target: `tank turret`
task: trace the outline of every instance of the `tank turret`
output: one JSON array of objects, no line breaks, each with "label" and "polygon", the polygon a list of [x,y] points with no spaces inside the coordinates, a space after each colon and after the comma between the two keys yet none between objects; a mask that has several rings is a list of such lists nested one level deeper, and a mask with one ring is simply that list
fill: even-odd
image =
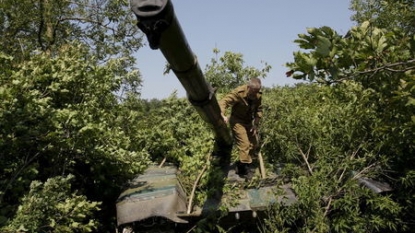
[{"label": "tank turret", "polygon": [[228,156],[232,145],[232,138],[229,130],[221,115],[220,110],[213,88],[206,80],[197,60],[190,47],[183,32],[174,12],[173,5],[170,0],[131,0],[131,7],[133,12],[136,16],[138,21],[137,25],[146,35],[151,48],[160,50],[169,64],[171,69],[177,77],[187,93],[187,97],[189,101],[195,108],[204,121],[211,125],[215,135],[215,152],[223,156]]}]

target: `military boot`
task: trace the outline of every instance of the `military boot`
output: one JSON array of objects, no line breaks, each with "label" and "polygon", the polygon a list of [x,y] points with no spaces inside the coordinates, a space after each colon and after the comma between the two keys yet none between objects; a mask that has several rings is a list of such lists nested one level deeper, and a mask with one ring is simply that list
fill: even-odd
[{"label": "military boot", "polygon": [[250,164],[246,163],[237,162],[235,170],[236,174],[237,174],[242,178],[246,178],[244,179],[248,181],[251,180],[253,178],[254,174],[250,168]]}]

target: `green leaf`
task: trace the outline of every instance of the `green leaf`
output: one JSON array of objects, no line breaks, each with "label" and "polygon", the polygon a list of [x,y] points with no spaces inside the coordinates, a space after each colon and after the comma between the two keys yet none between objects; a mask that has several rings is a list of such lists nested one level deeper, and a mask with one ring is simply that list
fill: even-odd
[{"label": "green leaf", "polygon": [[319,55],[324,56],[324,57],[329,56],[331,48],[331,43],[329,39],[321,36],[318,36],[317,38],[317,42],[316,51]]}]

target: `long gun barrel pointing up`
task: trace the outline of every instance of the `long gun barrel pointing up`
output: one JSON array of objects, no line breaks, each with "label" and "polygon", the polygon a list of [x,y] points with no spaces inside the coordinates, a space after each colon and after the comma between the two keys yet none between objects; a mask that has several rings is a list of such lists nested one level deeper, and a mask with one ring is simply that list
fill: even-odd
[{"label": "long gun barrel pointing up", "polygon": [[131,0],[131,7],[138,20],[137,26],[145,33],[152,49],[160,49],[175,74],[187,92],[188,99],[203,119],[212,126],[215,136],[216,146],[219,151],[228,150],[232,145],[232,139],[228,128],[221,115],[218,103],[212,87],[206,81],[200,67],[196,57],[189,46],[174,12],[173,5],[170,0]]}]

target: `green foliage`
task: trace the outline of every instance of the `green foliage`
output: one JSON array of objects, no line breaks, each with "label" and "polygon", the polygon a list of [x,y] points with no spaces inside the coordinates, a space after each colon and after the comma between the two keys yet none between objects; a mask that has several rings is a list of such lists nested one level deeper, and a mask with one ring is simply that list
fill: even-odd
[{"label": "green foliage", "polygon": [[74,188],[91,200],[103,201],[109,209],[125,181],[143,170],[148,162],[148,155],[145,151],[133,150],[130,137],[122,128],[127,122],[116,121],[120,106],[114,93],[122,84],[122,78],[114,75],[120,73],[119,59],[111,60],[104,66],[96,65],[93,58],[88,56],[82,46],[71,46],[63,50],[61,56],[52,59],[44,54],[33,56],[31,60],[20,64],[12,62],[12,58],[5,56],[1,57],[2,70],[0,95],[2,100],[0,104],[0,120],[1,128],[0,135],[1,167],[0,198],[3,220],[12,217],[21,196],[25,194],[32,180],[44,180],[58,175],[71,173],[75,175]]},{"label": "green foliage", "polygon": [[[261,129],[266,141],[265,148],[271,147],[274,148],[279,147],[278,154],[284,154],[280,161],[277,155],[274,159],[278,162],[295,162],[301,160],[301,152],[310,154],[315,156],[308,158],[312,161],[316,161],[320,157],[313,157],[322,154],[337,154],[346,152],[350,154],[365,145],[366,138],[371,125],[376,124],[374,120],[374,115],[376,115],[376,109],[371,108],[370,98],[371,92],[362,89],[362,87],[355,83],[349,83],[344,85],[333,88],[315,85],[299,85],[294,88],[275,88],[265,94],[264,102],[267,109],[267,116],[262,123]],[[358,118],[359,122],[354,119]]]},{"label": "green foliage", "polygon": [[[190,194],[193,185],[198,175],[205,165],[208,165],[207,160],[213,150],[214,144],[213,132],[205,122],[200,117],[191,104],[184,98],[177,98],[174,94],[170,97],[154,103],[154,106],[149,103],[149,109],[143,114],[142,119],[137,125],[138,129],[133,139],[137,147],[148,152],[153,162],[160,163],[164,160],[166,162],[176,164],[181,171],[179,175],[181,182],[188,193]],[[214,173],[215,168],[209,168],[210,170],[203,176],[197,191],[197,195],[195,199],[196,204],[202,203],[206,198],[207,189],[213,188],[208,185],[210,179],[215,179],[206,174]],[[223,179],[218,173],[217,179]]]},{"label": "green foliage", "polygon": [[[286,64],[294,73],[294,78],[320,82],[321,83],[335,83],[350,79],[356,80],[371,88],[378,88],[383,87],[378,82],[388,82],[392,85],[396,85],[406,66],[410,66],[413,62],[412,57],[413,38],[408,37],[400,31],[389,31],[377,28],[367,22],[359,26],[352,28],[345,37],[341,36],[328,27],[316,28],[312,28],[308,29],[308,35],[304,34],[299,34],[299,39],[295,40],[304,51],[299,51],[294,53],[294,62]],[[396,78],[392,79],[385,77],[386,72],[378,72],[381,71],[388,71],[388,73],[395,73]]]},{"label": "green foliage", "polygon": [[62,1],[36,1],[22,0],[17,2],[10,0],[2,0],[0,3],[0,28],[2,51],[13,56],[18,60],[28,59],[36,50],[47,52],[51,54],[58,54],[60,48],[69,41],[79,40],[85,42],[90,48],[89,52],[102,61],[106,61],[110,58],[117,57],[129,57],[130,62],[128,66],[132,66],[134,61],[131,55],[132,51],[142,46],[141,41],[142,35],[136,36],[139,31],[134,22],[133,14],[130,11],[129,2],[124,0],[104,0],[92,1],[86,0],[70,1],[66,0]]},{"label": "green foliage", "polygon": [[310,35],[303,34],[299,34],[299,38],[294,41],[298,43],[300,48],[307,50],[314,50],[309,53],[299,51],[294,53],[294,57],[295,63],[288,63],[287,66],[296,71],[301,70],[301,73],[294,73],[294,78],[299,79],[305,79],[307,77],[310,81],[316,80],[320,81],[324,80],[327,76],[331,79],[337,80],[341,76],[341,72],[344,68],[348,68],[349,64],[348,60],[339,57],[337,52],[343,48],[350,46],[342,41],[341,36],[328,27],[323,27],[319,29],[309,28],[307,31]]},{"label": "green foliage", "polygon": [[[413,76],[414,38],[407,36],[401,31],[392,31],[376,28],[367,22],[360,26],[353,28],[346,37],[336,37],[337,43],[332,43],[331,51],[336,51],[334,56],[329,56],[315,52],[319,48],[314,45],[313,35],[318,34],[324,29],[315,29],[309,32],[311,36],[301,36],[300,44],[305,44],[310,51],[295,53],[296,62],[286,64],[291,68],[303,79],[316,80],[322,83],[336,83],[348,80],[353,80],[361,84],[369,90],[374,90],[370,100],[376,103],[378,113],[383,122],[376,128],[374,133],[388,137],[383,143],[397,151],[391,153],[402,153],[401,149],[396,148],[412,143],[413,133],[411,129],[413,125],[412,117],[413,107],[410,103],[413,93],[414,80]],[[316,61],[314,66],[306,65],[301,57],[311,57]],[[388,134],[385,132],[394,132]]]},{"label": "green foliage", "polygon": [[[134,16],[130,11],[129,1],[123,0],[102,0],[92,1],[88,0],[70,1],[66,0],[60,1],[52,1],[48,0],[36,1],[22,0],[17,2],[10,0],[1,0],[0,5],[0,32],[2,36],[0,40],[2,52],[13,57],[16,64],[31,58],[32,55],[43,52],[52,56],[58,56],[66,46],[74,41],[78,41],[87,47],[89,56],[101,64],[104,64],[118,57],[118,74],[122,79],[123,84],[120,88],[119,94],[124,95],[131,93],[138,95],[142,80],[137,78],[139,74],[135,67],[135,59],[131,54],[142,46],[143,35],[136,26]],[[135,75],[126,75],[134,69]]]},{"label": "green foliage", "polygon": [[[219,92],[226,93],[231,90],[241,85],[246,83],[252,77],[265,78],[267,74],[272,67],[265,62],[264,63],[264,67],[260,70],[254,67],[248,66],[244,66],[244,62],[242,54],[230,52],[229,51],[224,53],[224,55],[218,59],[217,57],[211,60],[211,64],[207,65],[205,69],[205,75],[208,82],[212,84],[213,87],[218,88]],[[218,49],[214,49],[215,56],[218,56],[220,52]]]},{"label": "green foliage", "polygon": [[78,195],[72,191],[70,182],[75,178],[72,174],[66,177],[59,177],[49,178],[46,182],[32,181],[30,187],[30,191],[22,199],[22,203],[19,207],[15,217],[2,231],[5,232],[60,232],[64,233],[79,232],[91,232],[98,227],[96,220],[92,218],[94,212],[99,211],[98,202],[89,202],[86,197],[82,195]]},{"label": "green foliage", "polygon": [[[371,102],[372,91],[365,89],[360,84],[353,82],[347,82],[338,86],[300,85],[292,88],[286,87],[273,89],[265,94],[264,102],[268,109],[261,128],[265,144],[263,148],[263,153],[272,164],[278,163],[286,165],[281,174],[290,181],[298,199],[294,205],[286,207],[277,205],[270,213],[270,217],[265,221],[267,228],[281,232],[292,230],[296,232],[374,232],[384,230],[396,231],[402,222],[399,218],[402,208],[392,196],[381,196],[374,194],[369,190],[358,185],[357,180],[362,176],[371,177],[377,180],[384,180],[390,163],[385,154],[380,153],[378,146],[383,142],[371,133],[381,121],[378,117],[377,106]],[[277,214],[282,214],[288,218],[278,218]]]},{"label": "green foliage", "polygon": [[[186,100],[173,95],[166,100],[139,100],[140,74],[133,67],[132,49],[141,47],[141,39],[132,38],[137,31],[126,1],[39,1],[0,1],[0,27],[2,47],[0,56],[0,223],[3,231],[52,232],[103,232],[113,228],[115,221],[114,204],[122,185],[145,169],[148,163],[172,162],[179,167],[181,180],[188,194],[201,170],[206,169],[197,187],[194,205],[203,205],[207,198],[223,190],[227,197],[218,216],[202,220],[193,230],[200,233],[208,230],[225,232],[218,221],[238,197],[238,187],[223,185],[221,170],[206,159],[213,149],[213,133]],[[282,183],[290,181],[299,201],[290,206],[275,205],[263,223],[264,232],[402,232],[414,225],[415,181],[414,139],[415,113],[414,39],[412,35],[413,1],[352,1],[352,8],[357,11],[356,19],[360,24],[343,36],[328,27],[310,28],[296,40],[301,50],[294,53],[294,61],[287,64],[295,78],[319,83],[292,87],[266,89],[264,94],[265,116],[260,126],[264,145],[262,151],[270,165],[282,164]],[[242,54],[226,52],[222,57],[213,59],[205,69],[207,78],[222,94],[245,82],[252,76],[265,77],[271,68],[266,62],[261,70],[245,66]],[[362,176],[388,182],[393,185],[393,191],[386,194],[375,194],[357,183]]]},{"label": "green foliage", "polygon": [[[373,23],[365,22],[353,28],[343,37],[326,27],[309,29],[307,35],[301,34],[296,42],[304,50],[294,53],[294,62],[287,64],[295,78],[299,78],[322,84],[328,84],[326,88],[320,87],[317,95],[322,95],[324,99],[316,99],[314,94],[297,98],[303,105],[292,108],[283,104],[279,107],[285,112],[289,108],[294,117],[284,115],[279,116],[282,122],[296,122],[285,126],[285,130],[292,133],[288,136],[281,131],[280,140],[294,141],[279,148],[282,154],[289,156],[282,159],[288,162],[298,160],[309,174],[298,173],[297,177],[306,177],[299,180],[294,178],[294,182],[314,184],[324,188],[324,184],[315,183],[310,177],[318,176],[317,182],[335,180],[342,185],[332,186],[330,193],[325,192],[326,199],[331,200],[326,206],[328,211],[326,215],[331,221],[330,228],[340,232],[376,232],[385,229],[389,231],[406,231],[413,223],[414,186],[406,181],[413,175],[414,128],[412,99],[414,95],[413,51],[414,38],[403,31],[398,29],[388,30],[375,27]],[[384,198],[375,197],[359,192],[349,192],[349,176],[341,175],[342,180],[335,174],[347,174],[347,170],[361,171],[359,173],[394,184],[393,194]],[[355,204],[358,208],[347,207],[351,200],[359,200]],[[302,131],[297,127],[306,127],[314,130]],[[339,211],[340,207],[340,214],[331,215],[331,211]],[[335,163],[343,168],[332,169]],[[337,191],[343,195],[333,194],[333,189]],[[358,219],[363,216],[369,221]],[[298,189],[299,195],[305,190]],[[352,228],[350,219],[355,222]],[[347,215],[349,219],[339,217]],[[352,175],[352,180],[359,178]],[[317,107],[319,110],[308,110]],[[325,173],[322,168],[329,169]],[[312,195],[306,192],[305,196]]]},{"label": "green foliage", "polygon": [[143,106],[144,109],[136,111],[137,117],[136,121],[137,125],[132,125],[127,127],[136,131],[133,135],[134,149],[147,151],[150,155],[153,162],[159,163],[166,158],[169,163],[181,164],[186,157],[205,156],[211,148],[210,146],[213,145],[213,135],[207,124],[202,121],[196,111],[185,98],[178,98],[174,94],[170,97],[160,101],[154,102],[154,107],[150,101],[141,105],[148,105],[148,108]]},{"label": "green foliage", "polygon": [[353,20],[359,23],[362,23],[366,21],[369,21],[379,28],[384,28],[390,30],[396,28],[402,28],[406,33],[412,34],[415,28],[413,23],[415,18],[414,10],[415,4],[414,0],[384,0],[380,1],[368,0],[352,0],[351,2],[350,9],[356,13],[352,17]]}]

